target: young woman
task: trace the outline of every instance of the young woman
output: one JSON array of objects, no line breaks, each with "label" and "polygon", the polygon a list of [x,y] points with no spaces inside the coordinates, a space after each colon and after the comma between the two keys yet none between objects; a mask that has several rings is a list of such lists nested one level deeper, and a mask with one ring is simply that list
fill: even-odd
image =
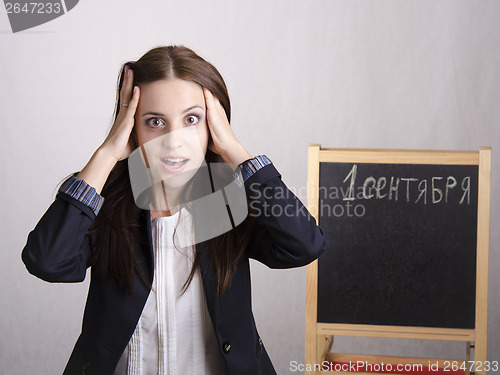
[{"label": "young woman", "polygon": [[[288,190],[271,161],[265,156],[251,157],[230,128],[230,102],[225,84],[220,74],[213,66],[185,46],[169,46],[152,49],[137,61],[126,63],[120,75],[114,124],[107,137],[82,170],[62,185],[55,200],[30,234],[21,257],[30,273],[48,282],[79,282],[85,278],[87,268],[91,266],[91,279],[81,332],[63,374],[130,375],[219,374],[276,374],[255,325],[251,305],[249,258],[255,259],[272,268],[291,268],[305,265],[317,258],[324,249],[324,234],[298,199]],[[194,203],[205,197],[194,188],[203,184],[207,169],[213,192],[217,163],[228,163],[240,175],[245,207],[250,208],[246,219],[238,225],[231,200],[225,194],[222,203],[232,222],[231,230],[221,230],[217,226],[219,206],[210,205],[204,210],[193,210]],[[138,152],[148,174],[146,201],[133,191],[134,179],[145,175],[131,162],[133,152]],[[206,227],[219,229],[215,236],[206,235]]]}]

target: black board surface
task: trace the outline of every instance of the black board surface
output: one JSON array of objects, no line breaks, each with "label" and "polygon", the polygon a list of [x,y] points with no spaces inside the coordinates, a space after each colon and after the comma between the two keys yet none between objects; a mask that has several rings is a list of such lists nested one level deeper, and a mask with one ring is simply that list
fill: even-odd
[{"label": "black board surface", "polygon": [[326,234],[327,249],[318,261],[318,323],[331,323],[472,329],[475,325],[475,303],[478,166],[455,165],[381,164],[359,163],[321,163],[320,165],[319,188],[319,224]]}]

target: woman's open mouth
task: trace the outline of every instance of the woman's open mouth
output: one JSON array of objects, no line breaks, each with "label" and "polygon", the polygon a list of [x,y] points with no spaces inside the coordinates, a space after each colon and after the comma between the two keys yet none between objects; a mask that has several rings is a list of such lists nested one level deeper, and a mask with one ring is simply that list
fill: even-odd
[{"label": "woman's open mouth", "polygon": [[189,160],[189,159],[181,157],[164,157],[160,159],[165,170],[170,173],[179,173],[183,171],[185,166]]}]

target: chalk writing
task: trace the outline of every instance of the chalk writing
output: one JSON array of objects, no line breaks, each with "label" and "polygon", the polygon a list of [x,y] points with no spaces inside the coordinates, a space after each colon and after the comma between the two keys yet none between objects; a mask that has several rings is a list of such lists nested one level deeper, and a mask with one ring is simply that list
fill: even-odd
[{"label": "chalk writing", "polygon": [[[383,199],[397,201],[401,198],[408,203],[423,204],[456,203],[460,205],[470,205],[470,176],[466,176],[461,179],[460,184],[454,176],[435,176],[422,179],[406,176],[370,176],[361,181],[357,181],[358,169],[358,165],[354,164],[349,172],[343,180],[348,186],[343,196],[343,201],[353,201],[357,199],[363,199],[368,200],[372,199],[383,200]],[[460,191],[458,195],[449,193],[456,190]],[[361,190],[361,194],[355,195],[355,190]]]}]

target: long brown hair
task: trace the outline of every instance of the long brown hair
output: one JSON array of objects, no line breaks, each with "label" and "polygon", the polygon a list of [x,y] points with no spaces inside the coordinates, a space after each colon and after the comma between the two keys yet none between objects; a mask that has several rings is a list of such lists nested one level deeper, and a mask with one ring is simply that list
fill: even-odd
[{"label": "long brown hair", "polygon": [[[134,242],[139,241],[144,245],[148,242],[140,228],[139,221],[141,210],[136,206],[130,182],[127,159],[117,163],[111,172],[104,186],[101,194],[105,199],[103,206],[96,220],[93,230],[97,235],[92,257],[92,265],[102,272],[109,274],[125,288],[132,295],[134,270],[136,270],[143,281],[151,288],[150,283],[142,273],[134,256]],[[170,78],[177,78],[193,82],[209,89],[220,101],[226,113],[228,120],[230,120],[230,100],[224,80],[215,67],[188,48],[181,46],[166,46],[152,49],[135,62],[131,61],[124,64],[119,75],[115,111],[114,116],[116,120],[120,106],[120,92],[124,78],[124,69],[127,65],[134,73],[134,86]],[[230,285],[238,261],[242,256],[249,241],[252,229],[251,214],[245,221],[234,229],[208,241],[212,261],[216,271],[219,297],[223,295]],[[184,286],[186,291],[200,263],[200,253],[196,251],[193,266]],[[207,164],[224,162],[219,155],[208,150],[205,157]]]}]

